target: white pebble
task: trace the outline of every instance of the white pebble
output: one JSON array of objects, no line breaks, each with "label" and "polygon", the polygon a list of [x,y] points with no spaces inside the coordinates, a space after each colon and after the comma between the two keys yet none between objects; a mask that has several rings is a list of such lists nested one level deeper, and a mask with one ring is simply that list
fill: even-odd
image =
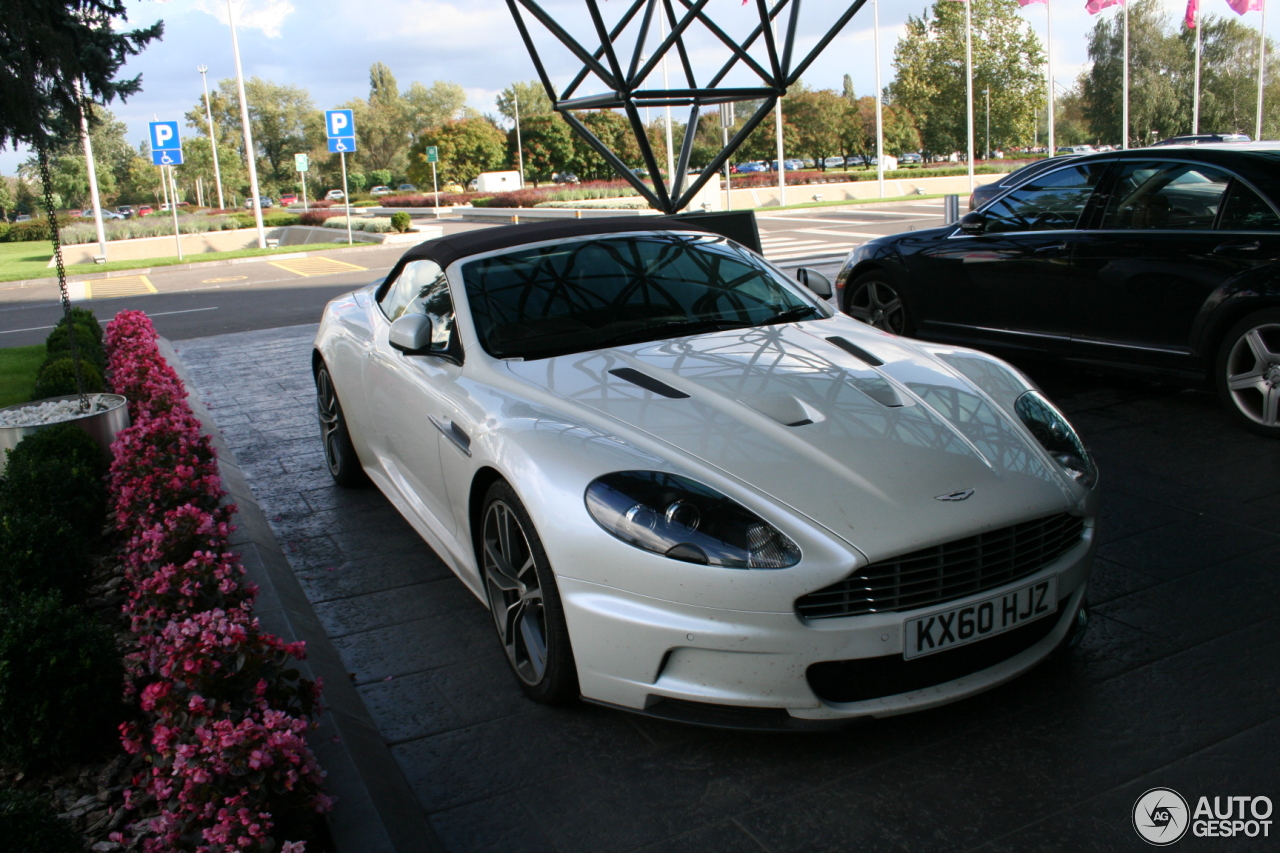
[{"label": "white pebble", "polygon": [[89,411],[82,410],[80,400],[76,399],[48,402],[23,407],[0,410],[0,428],[36,426],[70,420],[83,416],[107,411],[112,406],[113,400],[101,394],[89,394],[88,398],[90,405]]}]

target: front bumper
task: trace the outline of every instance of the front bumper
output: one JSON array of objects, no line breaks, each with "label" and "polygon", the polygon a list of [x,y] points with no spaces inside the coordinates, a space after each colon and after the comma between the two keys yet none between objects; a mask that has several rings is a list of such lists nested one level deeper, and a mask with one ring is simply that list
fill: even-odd
[{"label": "front bumper", "polygon": [[[1082,543],[1042,570],[1005,586],[919,610],[806,621],[793,612],[758,612],[723,610],[665,601],[570,578],[557,580],[574,647],[582,695],[591,701],[693,722],[697,707],[720,706],[720,712],[774,709],[773,720],[757,726],[743,721],[742,728],[773,728],[892,715],[934,707],[990,689],[1012,679],[1043,661],[1071,632],[1083,603],[1097,543],[1091,526]],[[1027,626],[1046,628],[1025,636],[1022,644],[1006,642],[1007,657],[968,653],[965,660],[980,661],[973,672],[951,666],[933,667],[946,680],[919,686],[920,678],[886,679],[888,694],[871,687],[857,691],[868,698],[851,702],[826,701],[815,691],[809,668],[820,663],[849,662],[848,673],[884,671],[902,657],[905,621],[916,616],[976,602],[1051,576],[1058,577],[1058,610]],[[751,714],[718,713],[714,707],[707,716],[712,724],[735,726],[734,719],[753,719]],[[974,651],[1006,634],[956,648]],[[894,684],[915,683],[908,692],[892,692]],[[858,667],[868,659],[878,659],[883,666]]]}]

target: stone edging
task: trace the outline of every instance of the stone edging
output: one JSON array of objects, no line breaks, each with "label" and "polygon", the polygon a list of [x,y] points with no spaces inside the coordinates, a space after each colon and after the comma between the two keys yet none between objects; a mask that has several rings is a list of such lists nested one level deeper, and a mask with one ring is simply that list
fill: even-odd
[{"label": "stone edging", "polygon": [[326,791],[338,800],[327,820],[336,846],[343,853],[443,853],[443,848],[353,684],[337,651],[320,622],[257,503],[247,479],[191,381],[173,346],[165,338],[158,338],[158,348],[188,389],[188,402],[216,450],[224,488],[238,509],[233,521],[236,527],[227,544],[239,555],[249,580],[259,587],[254,613],[266,629],[288,642],[305,641],[308,658],[299,665],[306,678],[323,678],[324,712],[310,742],[322,769],[326,771]]}]

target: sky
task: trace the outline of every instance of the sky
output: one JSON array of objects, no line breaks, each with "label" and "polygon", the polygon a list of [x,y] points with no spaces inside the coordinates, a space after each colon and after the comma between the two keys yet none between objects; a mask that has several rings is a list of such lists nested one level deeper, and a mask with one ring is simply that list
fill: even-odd
[{"label": "sky", "polygon": [[[495,114],[494,98],[510,81],[535,79],[536,73],[504,0],[234,0],[244,74],[308,88],[318,109],[332,108],[355,97],[368,97],[368,67],[379,60],[391,68],[403,92],[413,81],[451,80],[464,86],[470,107]],[[202,98],[198,65],[207,65],[211,88],[217,80],[235,76],[226,0],[127,0],[129,28],[164,20],[165,36],[127,64],[122,76],[142,75],[142,91],[126,103],[114,102],[109,108],[128,124],[131,143],[145,140],[149,120],[178,120]],[[869,1],[805,73],[803,79],[810,87],[840,89],[844,73],[850,74],[859,95],[875,91],[872,5]],[[1086,38],[1096,19],[1085,11],[1085,0],[1052,0],[1054,81],[1067,87],[1087,65]],[[926,0],[882,0],[879,7],[882,85],[892,80],[892,56],[908,15],[921,15],[929,4]],[[847,5],[833,0],[805,3],[799,45],[812,44],[812,34]],[[589,23],[581,0],[543,0],[543,6],[578,36]],[[745,7],[736,0],[711,0],[707,10],[727,28],[755,17],[754,3]],[[555,83],[563,85],[577,68],[568,56],[556,51],[545,56]],[[1046,6],[1038,3],[1023,8],[1020,13],[1045,42]],[[28,153],[0,148],[0,174],[13,174]],[[1202,14],[1231,14],[1224,0],[1204,0]],[[1169,11],[1181,16],[1186,0],[1160,0]],[[612,0],[601,5],[606,14],[618,14],[627,0]],[[709,62],[715,58],[715,49],[704,41],[700,55]],[[1259,13],[1248,13],[1243,22],[1257,28]],[[1103,10],[1102,17],[1121,13],[1121,6]]]}]

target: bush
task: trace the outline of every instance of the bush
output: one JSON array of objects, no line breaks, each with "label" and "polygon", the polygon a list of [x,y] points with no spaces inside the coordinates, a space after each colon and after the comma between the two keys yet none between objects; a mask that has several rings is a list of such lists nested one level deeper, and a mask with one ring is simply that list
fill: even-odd
[{"label": "bush", "polygon": [[92,310],[79,307],[72,307],[57,323],[58,328],[69,324],[82,325],[88,328],[100,346],[104,336],[104,330]]},{"label": "bush", "polygon": [[79,853],[83,849],[79,838],[69,825],[58,818],[55,809],[43,798],[33,793],[15,790],[0,790],[0,838],[5,849],[25,853]]},{"label": "bush", "polygon": [[[264,227],[275,228],[300,224],[300,216],[295,213],[284,211],[277,212],[264,212],[263,217]],[[256,228],[256,222],[252,211],[236,213],[233,217],[241,228]]]},{"label": "bush", "polygon": [[[3,237],[6,242],[30,242],[47,241],[50,237],[47,217],[39,216],[26,221],[11,223]],[[57,222],[60,229],[65,228],[73,222],[69,217],[61,215],[57,217]]]},{"label": "bush", "polygon": [[299,216],[300,220],[300,224],[311,226],[323,226],[325,221],[330,217],[330,211],[325,209],[303,211]]},{"label": "bush", "polygon": [[411,227],[411,218],[407,212],[400,211],[393,214],[390,219],[391,226],[399,233],[405,233],[409,231]]},{"label": "bush", "polygon": [[78,757],[104,743],[122,714],[119,696],[123,674],[120,655],[110,632],[77,608],[65,607],[57,593],[24,595],[0,601],[0,759],[25,767]]},{"label": "bush", "polygon": [[71,343],[73,334],[81,358],[93,364],[100,373],[106,368],[106,356],[99,339],[94,336],[93,331],[89,326],[80,323],[60,324],[49,335],[46,340],[46,364],[71,356],[73,352]]},{"label": "bush", "polygon": [[[39,400],[44,398],[77,393],[75,360],[70,355],[46,361],[40,369],[32,399]],[[79,365],[85,393],[93,393],[105,391],[105,387],[101,372],[91,361],[82,360]]]},{"label": "bush", "polygon": [[106,494],[103,480],[106,464],[98,445],[72,423],[50,426],[24,438],[9,455],[5,480],[0,485],[0,587],[8,591],[20,590],[41,591],[56,589],[71,599],[80,596],[92,570],[91,547],[101,532],[106,518]]},{"label": "bush", "polygon": [[[382,207],[434,207],[436,203],[435,193],[422,195],[384,197],[379,201]],[[470,192],[458,193],[440,192],[439,197],[440,206],[455,206],[471,204],[477,199],[487,197],[483,194]]]}]

